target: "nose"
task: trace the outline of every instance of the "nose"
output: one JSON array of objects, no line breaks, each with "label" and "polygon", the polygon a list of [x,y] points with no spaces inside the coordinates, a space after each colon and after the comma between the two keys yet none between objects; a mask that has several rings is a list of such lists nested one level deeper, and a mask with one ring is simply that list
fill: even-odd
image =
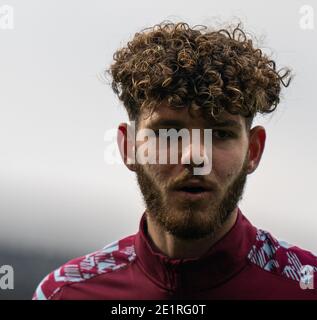
[{"label": "nose", "polygon": [[192,137],[191,141],[184,146],[182,150],[181,161],[183,165],[194,169],[194,174],[201,174],[206,174],[210,173],[211,168],[212,154],[212,145],[210,139],[204,139],[203,144],[200,139],[195,139]]},{"label": "nose", "polygon": [[194,167],[201,167],[204,163],[205,161],[209,161],[205,151],[201,149],[203,148],[203,146],[199,146],[192,144],[194,143],[189,143],[188,145],[184,147],[182,152],[181,159],[181,163],[187,165]]}]

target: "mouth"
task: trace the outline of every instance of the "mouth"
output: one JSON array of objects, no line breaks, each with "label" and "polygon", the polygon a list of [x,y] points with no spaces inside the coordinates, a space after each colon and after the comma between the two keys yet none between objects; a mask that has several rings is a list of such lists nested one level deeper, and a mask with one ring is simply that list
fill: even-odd
[{"label": "mouth", "polygon": [[176,190],[179,191],[186,192],[196,194],[208,191],[209,190],[207,190],[203,187],[183,187],[179,189]]},{"label": "mouth", "polygon": [[173,191],[180,197],[191,200],[201,200],[209,197],[212,192],[212,190],[210,186],[200,182],[187,182],[175,188]]}]

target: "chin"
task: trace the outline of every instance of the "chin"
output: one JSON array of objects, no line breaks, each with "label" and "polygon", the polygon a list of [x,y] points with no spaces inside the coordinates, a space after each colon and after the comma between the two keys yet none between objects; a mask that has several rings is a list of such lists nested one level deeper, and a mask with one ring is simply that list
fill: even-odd
[{"label": "chin", "polygon": [[189,239],[197,239],[205,237],[212,234],[217,224],[216,222],[217,220],[212,211],[208,210],[194,210],[191,208],[181,210],[174,208],[176,209],[172,209],[166,218],[165,223],[165,228],[172,234],[180,238]]}]

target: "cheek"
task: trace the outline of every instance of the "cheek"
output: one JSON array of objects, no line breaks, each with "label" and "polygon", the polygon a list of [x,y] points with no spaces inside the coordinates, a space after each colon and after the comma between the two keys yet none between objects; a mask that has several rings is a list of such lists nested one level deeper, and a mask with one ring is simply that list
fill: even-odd
[{"label": "cheek", "polygon": [[238,147],[237,149],[225,150],[213,150],[212,174],[214,174],[221,184],[222,183],[229,184],[234,178],[241,170],[243,166],[245,158],[245,153],[241,151]]},{"label": "cheek", "polygon": [[173,169],[171,168],[175,167],[173,165],[161,164],[155,164],[150,165],[152,164],[146,166],[146,172],[150,175],[153,182],[154,183],[158,186],[164,186],[168,183],[171,178],[171,173]]}]

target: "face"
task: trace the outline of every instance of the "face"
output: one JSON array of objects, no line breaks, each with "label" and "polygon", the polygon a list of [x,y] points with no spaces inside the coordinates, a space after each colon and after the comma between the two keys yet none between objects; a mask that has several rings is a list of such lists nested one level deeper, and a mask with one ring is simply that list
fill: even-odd
[{"label": "face", "polygon": [[[151,129],[156,132],[160,129],[185,129],[200,129],[202,133],[204,129],[212,129],[212,171],[206,175],[194,175],[193,170],[196,165],[192,162],[183,165],[179,160],[177,164],[157,164],[136,164],[134,168],[137,178],[147,209],[153,220],[168,232],[181,239],[197,239],[213,235],[223,224],[235,208],[242,195],[248,172],[249,158],[249,133],[246,128],[244,118],[238,115],[232,115],[228,113],[224,113],[216,120],[200,111],[190,114],[187,107],[177,108],[162,104],[149,116],[140,118],[138,129]],[[183,150],[179,147],[179,159],[185,156],[192,157],[192,148],[189,148],[189,155],[182,154]],[[204,148],[202,135],[200,150]],[[172,148],[172,145],[168,145],[167,149]],[[138,149],[141,143],[136,143]],[[173,123],[172,127],[166,123]]]}]

